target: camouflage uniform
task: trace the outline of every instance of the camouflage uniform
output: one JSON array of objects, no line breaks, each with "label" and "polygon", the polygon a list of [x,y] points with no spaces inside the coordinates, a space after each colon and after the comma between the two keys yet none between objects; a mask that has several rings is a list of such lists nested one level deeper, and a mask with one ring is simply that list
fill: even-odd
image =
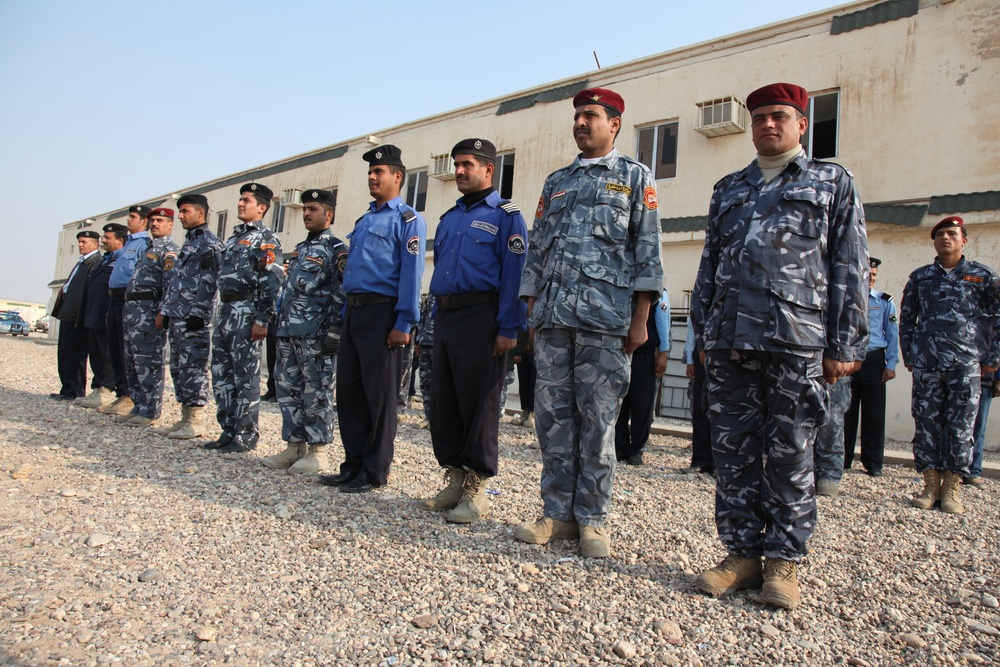
[{"label": "camouflage uniform", "polygon": [[695,332],[705,348],[714,459],[717,467],[716,522],[721,541],[731,553],[744,557],[801,560],[815,525],[816,511],[813,482],[813,447],[817,429],[825,419],[822,358],[852,363],[865,357],[868,331],[867,283],[868,273],[867,241],[861,202],[851,175],[839,165],[812,160],[801,151],[774,179],[767,183],[756,161],[716,183],[712,199],[704,249],[692,299],[691,314]]},{"label": "camouflage uniform", "polygon": [[663,277],[655,185],[650,169],[614,150],[594,164],[586,165],[579,159],[547,177],[536,213],[520,289],[520,297],[537,297],[528,323],[536,330],[536,426],[543,457],[541,490],[546,517],[593,526],[602,526],[608,513],[616,464],[613,429],[629,377],[629,360],[623,349],[631,318],[633,292],[650,292],[654,301],[662,289]]},{"label": "camouflage uniform", "polygon": [[123,311],[125,367],[130,397],[137,415],[150,419],[158,419],[161,413],[164,382],[163,354],[167,333],[155,327],[155,319],[174,273],[173,269],[178,259],[179,248],[170,236],[152,239],[152,244],[138,259],[127,290]]},{"label": "camouflage uniform", "polygon": [[965,260],[965,256],[949,273],[943,270],[938,261],[920,268],[911,274],[904,290],[899,319],[900,348],[904,364],[913,372],[912,404],[911,408],[916,427],[913,442],[914,460],[918,471],[932,470],[949,471],[968,477],[973,459],[972,431],[977,412],[981,387],[981,365],[995,366],[1000,358],[1000,340],[994,340],[989,348],[981,349],[976,339],[980,328],[989,327],[995,331],[1000,324],[1000,276],[992,269],[976,262]]},{"label": "camouflage uniform", "polygon": [[345,300],[341,283],[348,252],[346,245],[328,229],[309,236],[296,247],[288,266],[288,276],[282,291],[277,321],[276,395],[282,418],[282,438],[286,441],[318,445],[332,442],[333,411],[332,402],[332,387],[335,357],[321,352],[322,340],[329,330],[342,324],[341,309]]},{"label": "camouflage uniform", "polygon": [[832,386],[826,385],[826,422],[820,426],[816,435],[814,454],[815,479],[829,479],[839,482],[843,476],[845,439],[844,434],[844,416],[851,403],[851,376],[845,376]]},{"label": "camouflage uniform", "polygon": [[259,221],[236,225],[223,250],[218,282],[220,300],[217,327],[212,338],[212,385],[217,407],[217,418],[225,439],[230,435],[234,444],[247,448],[255,447],[259,438],[258,423],[260,388],[260,342],[250,340],[253,324],[266,328],[274,312],[283,277],[280,243],[272,231],[262,227]]},{"label": "camouflage uniform", "polygon": [[430,417],[431,389],[431,381],[433,354],[434,320],[435,300],[434,296],[429,294],[425,299],[422,307],[415,341],[421,348],[419,359],[419,376],[420,388],[423,404],[423,417],[429,421]]},{"label": "camouflage uniform", "polygon": [[[177,402],[187,406],[203,406],[207,403],[209,386],[206,372],[209,364],[211,324],[217,285],[219,260],[222,244],[206,225],[187,231],[173,270],[173,276],[166,286],[165,293],[160,305],[160,313],[169,319],[168,338],[171,350],[170,369]],[[198,331],[188,332],[186,321],[190,316],[204,320],[204,327]]]}]

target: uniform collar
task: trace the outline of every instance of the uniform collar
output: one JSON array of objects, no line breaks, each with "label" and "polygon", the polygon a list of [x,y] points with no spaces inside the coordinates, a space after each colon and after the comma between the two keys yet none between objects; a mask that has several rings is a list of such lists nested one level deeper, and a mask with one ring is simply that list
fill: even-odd
[{"label": "uniform collar", "polygon": [[578,154],[571,167],[572,171],[579,168],[596,167],[600,166],[611,170],[621,158],[621,154],[614,146],[609,153],[591,165],[585,165],[582,161],[582,154]]},{"label": "uniform collar", "polygon": [[185,238],[192,238],[201,235],[207,231],[207,223],[206,223],[197,227],[186,231]]},{"label": "uniform collar", "polygon": [[[960,260],[953,268],[948,271],[951,273],[957,273],[965,271],[966,259],[963,253]],[[940,264],[939,258],[935,257],[934,261],[934,265],[943,273],[947,272]]]},{"label": "uniform collar", "polygon": [[[756,184],[761,187],[765,186],[763,173],[756,159],[754,159],[747,168],[738,173],[736,180],[745,180]],[[794,168],[801,172],[805,170],[808,165],[809,158],[803,149],[801,152],[786,165],[784,170],[770,183],[772,183],[786,173],[789,168]]]},{"label": "uniform collar", "polygon": [[128,238],[129,240],[134,239],[148,237],[152,238],[147,230],[142,230],[142,231],[130,234]]},{"label": "uniform collar", "polygon": [[234,228],[234,234],[241,234],[251,229],[255,229],[260,230],[263,228],[260,220],[257,221],[243,222],[235,227]]},{"label": "uniform collar", "polygon": [[369,209],[372,212],[376,212],[386,207],[395,210],[401,207],[404,203],[401,195],[391,199],[381,206],[378,206],[375,201],[370,202]]},{"label": "uniform collar", "polygon": [[496,190],[491,187],[486,195],[482,197],[482,192],[473,194],[473,198],[477,196],[480,198],[475,199],[471,205],[467,205],[466,196],[461,197],[456,201],[456,205],[466,211],[482,203],[484,203],[492,208],[496,208],[500,202],[500,197]]}]

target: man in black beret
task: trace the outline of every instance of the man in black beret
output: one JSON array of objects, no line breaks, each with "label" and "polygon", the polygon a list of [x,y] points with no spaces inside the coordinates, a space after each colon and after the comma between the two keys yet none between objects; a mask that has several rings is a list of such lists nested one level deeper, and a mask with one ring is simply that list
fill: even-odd
[{"label": "man in black beret", "polygon": [[72,400],[85,395],[88,332],[78,320],[83,302],[87,278],[91,270],[100,263],[101,257],[98,251],[100,236],[95,230],[85,230],[77,233],[76,238],[80,256],[58,294],[51,315],[60,322],[58,334],[58,371],[61,383],[60,392],[50,394],[51,398],[58,400]]}]

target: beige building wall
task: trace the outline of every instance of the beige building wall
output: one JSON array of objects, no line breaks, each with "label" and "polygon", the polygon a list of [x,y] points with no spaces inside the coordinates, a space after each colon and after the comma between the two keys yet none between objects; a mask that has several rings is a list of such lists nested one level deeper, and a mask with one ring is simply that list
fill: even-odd
[{"label": "beige building wall", "polygon": [[[381,142],[397,144],[410,171],[434,167],[430,156],[448,152],[457,140],[474,135],[491,139],[501,153],[516,152],[513,197],[530,224],[545,175],[571,161],[577,152],[571,134],[572,96],[497,116],[500,104],[573,84],[609,87],[624,95],[626,109],[617,146],[624,154],[635,155],[637,128],[677,120],[677,177],[657,181],[662,219],[705,216],[714,182],[751,162],[755,153],[748,132],[708,139],[694,130],[698,102],[733,95],[743,99],[752,89],[774,81],[793,81],[816,93],[839,91],[837,160],[854,173],[865,204],[927,205],[933,197],[1000,190],[1000,126],[994,121],[1000,80],[1000,4],[992,0],[921,0],[917,14],[831,35],[831,20],[880,4],[872,1],[854,3],[596,71],[373,133]],[[207,195],[213,212],[210,227],[215,231],[217,211],[228,211],[227,233],[235,226],[239,184],[252,179],[265,183],[280,197],[285,190],[336,186],[339,198],[334,232],[344,239],[369,204],[363,153],[372,147],[363,136],[339,144],[174,192],[197,191]],[[928,227],[945,215],[957,213],[966,219],[972,240],[966,256],[1000,268],[1000,204],[918,216],[916,228],[869,218],[870,253],[883,259],[878,288],[900,298],[908,273],[933,259]],[[705,234],[697,230],[663,233],[666,285],[675,308],[686,309]],[[889,386],[888,433],[891,438],[910,439],[913,427],[909,412],[909,374],[903,369]],[[453,183],[429,178],[425,211],[429,239],[434,237],[438,220],[459,195]],[[75,234],[82,221],[64,226],[53,288],[65,277],[76,258]],[[287,253],[306,236],[299,209],[287,209],[281,240]],[[303,166],[302,162],[333,147],[346,150],[342,156]],[[991,418],[991,441],[1000,442],[1000,409]],[[99,229],[117,211],[93,217],[91,225]],[[423,289],[427,290],[432,270],[430,252]],[[181,244],[184,235],[178,221],[173,236]],[[176,206],[166,193],[162,206]]]}]

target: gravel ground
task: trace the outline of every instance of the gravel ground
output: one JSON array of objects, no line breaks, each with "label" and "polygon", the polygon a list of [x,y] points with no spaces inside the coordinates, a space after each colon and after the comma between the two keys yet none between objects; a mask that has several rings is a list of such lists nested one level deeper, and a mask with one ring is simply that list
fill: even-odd
[{"label": "gravel ground", "polygon": [[[837,499],[819,499],[820,522],[801,574],[803,600],[795,613],[764,608],[748,593],[717,600],[693,592],[694,575],[723,557],[712,520],[713,479],[676,473],[689,457],[684,440],[657,436],[648,451],[646,466],[620,468],[610,522],[613,556],[605,560],[580,560],[570,541],[543,547],[515,542],[511,525],[538,517],[540,456],[530,431],[505,423],[501,427],[501,475],[489,481],[495,510],[489,519],[467,527],[445,524],[442,515],[414,510],[410,499],[432,494],[440,483],[427,432],[416,429],[417,415],[402,418],[390,485],[371,494],[345,495],[306,479],[264,469],[259,459],[280,450],[280,417],[273,403],[262,407],[260,448],[247,455],[223,455],[112,423],[108,417],[46,398],[55,387],[56,348],[26,340],[0,340],[0,665],[605,665],[947,665],[1000,663],[1000,516],[991,479],[986,491],[962,490],[968,514],[957,516],[912,509],[906,501],[919,486],[913,471],[891,466],[879,480],[849,470]],[[179,412],[170,398],[165,416],[173,421]]]}]

